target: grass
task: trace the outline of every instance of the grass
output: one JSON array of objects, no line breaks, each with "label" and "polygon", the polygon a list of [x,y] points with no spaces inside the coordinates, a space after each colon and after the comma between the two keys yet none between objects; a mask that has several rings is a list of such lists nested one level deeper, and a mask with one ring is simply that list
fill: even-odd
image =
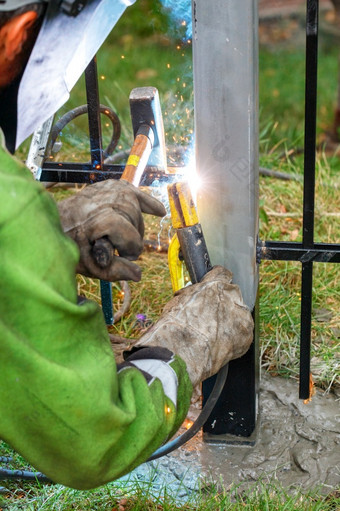
[{"label": "grass", "polygon": [[[106,45],[98,54],[101,100],[116,110],[122,122],[122,137],[118,149],[128,149],[132,140],[129,116],[128,94],[132,88],[152,84],[160,90],[168,145],[189,145],[193,128],[193,102],[191,82],[191,44],[161,35],[168,22],[157,13],[157,2],[145,0],[130,8],[131,17],[123,18]],[[8,492],[1,497],[0,509],[23,510],[157,510],[183,509],[212,510],[340,510],[340,495],[321,496],[317,491],[313,494],[288,494],[285,489],[259,483],[247,494],[216,487],[203,491],[195,502],[189,502],[181,507],[164,488],[162,498],[137,483],[129,490],[121,483],[112,483],[96,490],[81,493],[64,487],[18,482],[7,482]],[[261,165],[302,177],[303,159],[299,151],[303,144],[303,93],[304,57],[302,51],[286,47],[274,50],[262,47],[260,54],[260,143]],[[298,370],[300,306],[300,264],[263,261],[260,268],[260,331],[262,367],[272,374],[297,378]],[[318,139],[320,146],[317,157],[317,181],[315,239],[321,242],[340,242],[339,151],[331,153],[324,147],[325,133],[331,129],[336,90],[337,48],[322,48],[319,63],[319,108]],[[312,369],[315,382],[320,388],[329,391],[340,384],[339,336],[340,332],[340,295],[337,265],[317,263],[314,270],[312,341]],[[150,321],[156,321],[164,305],[172,295],[166,255],[158,252],[145,252],[138,261],[143,270],[142,283],[131,283],[132,301],[130,310],[110,331],[123,337],[137,338],[144,332],[144,326],[136,322],[136,315],[143,312]],[[260,237],[267,240],[301,240],[302,226],[302,183],[298,179],[287,182],[262,177],[260,181],[261,218]],[[86,130],[86,119],[82,118],[64,129],[62,136],[63,146],[58,158],[63,160],[87,161],[89,153]],[[161,230],[160,239],[166,242],[168,237],[168,221],[160,227],[159,220],[149,216],[146,220],[146,238],[157,239]],[[78,277],[79,292],[90,298],[100,302],[98,281]],[[83,78],[75,88],[69,101],[57,115],[85,102]],[[2,444],[1,455],[14,455],[14,466],[26,469],[25,461]],[[114,306],[118,308],[123,298],[119,285],[114,285]],[[57,200],[72,192],[54,190]],[[20,148],[19,156],[25,158],[27,143]],[[150,25],[145,20],[150,9],[154,14]],[[104,145],[110,135],[103,123]],[[138,34],[133,30],[137,22]]]},{"label": "grass", "polygon": [[296,493],[292,495],[282,488],[269,484],[259,482],[247,491],[240,491],[237,485],[227,490],[215,484],[201,487],[184,501],[169,493],[165,486],[156,492],[149,484],[137,481],[124,483],[117,481],[94,490],[84,491],[75,490],[58,485],[49,486],[36,483],[8,483],[8,493],[0,496],[0,510],[23,511],[91,511],[95,510],[106,511],[171,511],[175,510],[188,511],[244,511],[338,511],[340,503],[340,498],[338,492],[322,497],[315,492],[308,492],[303,495]]}]

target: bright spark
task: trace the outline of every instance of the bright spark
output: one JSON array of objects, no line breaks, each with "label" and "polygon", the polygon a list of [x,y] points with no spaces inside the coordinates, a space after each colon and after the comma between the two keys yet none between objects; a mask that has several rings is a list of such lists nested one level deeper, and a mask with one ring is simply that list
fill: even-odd
[{"label": "bright spark", "polygon": [[196,171],[196,167],[195,158],[194,152],[192,151],[188,158],[188,162],[183,169],[183,173],[186,181],[188,182],[193,198],[193,199],[196,204],[198,191],[202,186],[202,182]]}]

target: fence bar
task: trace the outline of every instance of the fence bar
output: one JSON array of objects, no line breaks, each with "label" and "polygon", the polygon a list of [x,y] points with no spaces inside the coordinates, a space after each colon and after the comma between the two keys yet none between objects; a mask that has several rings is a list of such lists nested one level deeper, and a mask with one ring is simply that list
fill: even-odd
[{"label": "fence bar", "polygon": [[[100,113],[100,108],[96,57],[95,56],[85,70],[85,75],[86,89],[88,108],[88,117],[92,168],[99,171],[103,169],[103,162],[102,139]],[[112,287],[110,282],[100,281],[100,286],[103,312],[106,324],[111,326],[113,323],[113,312]]]},{"label": "fence bar", "polygon": [[[315,163],[316,141],[317,95],[317,74],[318,52],[318,18],[319,4],[318,0],[307,0],[306,27],[306,64],[305,87],[305,129],[304,152],[304,181],[303,204],[303,237],[302,244],[304,249],[312,249],[314,245],[314,222],[315,200]],[[302,264],[301,303],[300,359],[300,380],[299,397],[307,400],[309,396],[310,374],[311,323],[312,303],[313,264],[310,262]]]},{"label": "fence bar", "polygon": [[[102,169],[94,171],[91,163],[57,162],[44,162],[40,180],[41,181],[84,183],[92,183],[109,179],[120,179],[126,165],[114,164],[104,164]],[[148,165],[145,170],[141,179],[140,186],[150,186],[155,180],[163,182],[170,183],[183,180],[185,175],[182,168],[179,167],[176,173],[170,174],[156,167]]]},{"label": "fence bar", "polygon": [[112,325],[114,321],[113,310],[112,287],[111,282],[100,280],[100,287],[102,307],[106,325]]},{"label": "fence bar", "polygon": [[99,170],[102,168],[103,164],[102,138],[100,116],[100,107],[98,85],[96,57],[94,57],[86,68],[85,73],[86,90],[88,107],[88,120],[90,140],[91,156],[92,167]]},{"label": "fence bar", "polygon": [[301,314],[300,347],[300,376],[299,395],[300,399],[308,399],[310,392],[310,361],[311,339],[312,304],[312,293],[313,271],[313,262],[302,264],[302,274],[301,297]]},{"label": "fence bar", "polygon": [[301,263],[314,262],[321,262],[340,263],[340,244],[334,244],[314,243],[313,248],[305,248],[302,243],[294,242],[264,241],[259,244],[258,249],[258,259],[259,261],[263,259],[270,260],[301,261]]},{"label": "fence bar", "polygon": [[306,33],[306,66],[305,89],[305,129],[304,152],[304,183],[303,206],[303,244],[304,248],[312,248],[314,241],[314,220],[315,198],[315,163],[316,141],[317,94],[317,70],[318,48],[318,0],[307,0]]}]

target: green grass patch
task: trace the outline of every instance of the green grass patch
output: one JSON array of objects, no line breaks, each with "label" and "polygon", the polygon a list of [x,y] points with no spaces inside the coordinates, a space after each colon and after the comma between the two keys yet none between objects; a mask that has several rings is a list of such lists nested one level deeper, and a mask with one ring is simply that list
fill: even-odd
[{"label": "green grass patch", "polygon": [[[260,91],[261,125],[263,130],[269,123],[271,131],[261,142],[270,142],[266,149],[270,150],[275,149],[282,152],[287,148],[296,150],[303,147],[305,75],[305,57],[303,48],[278,49],[274,44],[271,49],[261,48],[259,61],[260,71],[259,83]],[[337,72],[338,60],[338,46],[333,46],[326,49],[321,48],[319,52],[318,69],[318,128],[319,142],[323,140],[325,132],[331,131],[337,95],[337,88],[338,76]]]},{"label": "green grass patch", "polygon": [[197,490],[184,501],[170,494],[165,486],[156,491],[150,483],[117,481],[94,490],[82,491],[75,490],[58,485],[42,485],[38,483],[8,483],[8,492],[0,496],[0,509],[9,509],[13,511],[91,511],[95,510],[106,511],[194,511],[308,511],[334,511],[338,509],[340,504],[340,495],[336,492],[327,496],[321,496],[314,492],[308,492],[303,495],[298,492],[290,492],[273,484],[256,483],[248,490],[240,490],[237,485],[227,490],[218,485],[203,482]]}]

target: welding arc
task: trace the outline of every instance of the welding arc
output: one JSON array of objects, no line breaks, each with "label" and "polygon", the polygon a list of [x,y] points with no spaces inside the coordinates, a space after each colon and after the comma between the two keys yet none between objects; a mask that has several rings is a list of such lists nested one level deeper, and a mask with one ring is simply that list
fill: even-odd
[{"label": "welding arc", "polygon": [[180,447],[194,436],[203,426],[208,419],[224,387],[228,373],[229,364],[227,364],[218,372],[213,389],[206,402],[199,416],[190,428],[180,436],[162,446],[158,449],[149,457],[147,461],[152,461],[165,455]]},{"label": "welding arc", "polygon": [[[46,158],[50,155],[52,148],[61,132],[65,126],[79,116],[88,113],[88,104],[82,105],[71,110],[66,113],[56,122],[51,131],[50,140],[46,149]],[[117,114],[110,108],[104,105],[100,104],[100,113],[108,117],[112,123],[113,131],[111,139],[105,150],[103,150],[103,155],[105,159],[112,154],[118,143],[121,133],[121,125]]]}]

